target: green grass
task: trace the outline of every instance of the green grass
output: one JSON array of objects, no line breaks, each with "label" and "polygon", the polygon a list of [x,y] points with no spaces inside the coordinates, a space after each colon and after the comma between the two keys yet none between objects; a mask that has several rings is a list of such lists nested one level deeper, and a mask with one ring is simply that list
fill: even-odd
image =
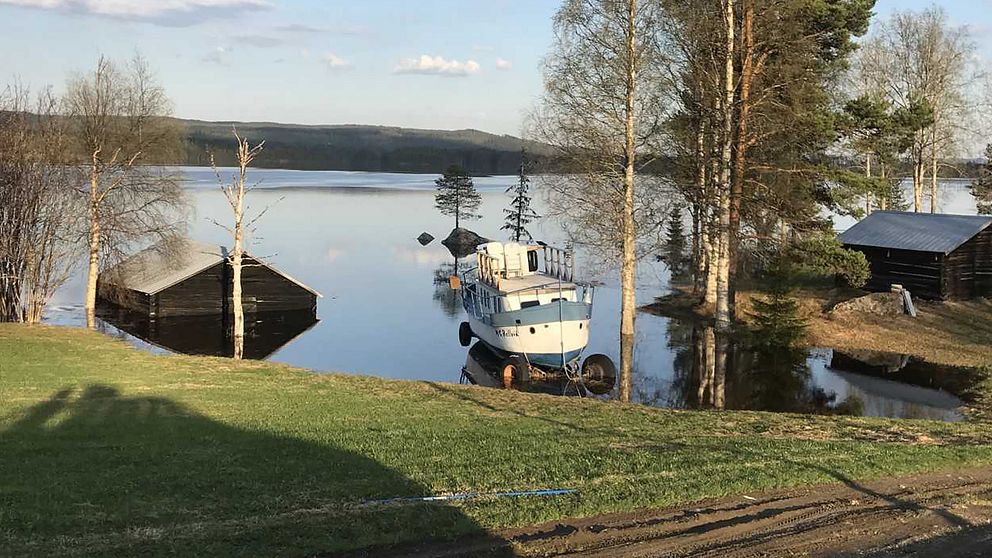
[{"label": "green grass", "polygon": [[[746,412],[683,412],[453,385],[381,380],[369,377],[315,374],[267,363],[235,363],[224,359],[156,356],[140,352],[105,336],[81,330],[0,325],[0,555],[166,555],[304,555],[457,535],[554,519],[685,503],[708,497],[810,483],[851,482],[881,476],[992,463],[992,433],[987,425],[796,416]],[[418,495],[562,487],[578,489],[576,495],[548,498],[480,499],[458,504],[366,504],[371,500]]]}]

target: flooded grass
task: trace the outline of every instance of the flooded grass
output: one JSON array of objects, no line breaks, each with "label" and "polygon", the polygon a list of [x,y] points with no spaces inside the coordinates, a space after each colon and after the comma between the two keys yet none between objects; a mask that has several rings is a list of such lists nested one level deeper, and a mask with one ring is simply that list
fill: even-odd
[{"label": "flooded grass", "polygon": [[[445,539],[495,528],[531,524],[555,519],[678,504],[760,489],[860,479],[992,463],[992,434],[986,425],[748,412],[682,411],[429,382],[399,381],[336,374],[320,375],[267,362],[235,362],[217,358],[150,355],[96,333],[74,329],[4,325],[0,327],[0,520],[0,546],[13,555],[94,554],[305,555],[427,539]],[[545,498],[479,498],[456,503],[371,507],[359,505],[370,500],[439,494],[483,493],[549,488],[577,489],[574,494]]]}]

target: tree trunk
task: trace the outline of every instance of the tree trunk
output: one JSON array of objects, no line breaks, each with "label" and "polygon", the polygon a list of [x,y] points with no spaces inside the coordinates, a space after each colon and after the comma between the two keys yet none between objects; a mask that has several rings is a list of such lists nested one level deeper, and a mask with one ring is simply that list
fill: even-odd
[{"label": "tree trunk", "polygon": [[938,169],[937,146],[937,138],[936,125],[934,125],[931,134],[931,146],[930,160],[931,164],[930,203],[930,213],[937,213],[939,209],[938,194]]},{"label": "tree trunk", "polygon": [[705,289],[707,269],[707,258],[708,242],[703,238],[706,233],[706,205],[707,201],[706,190],[705,128],[703,119],[701,114],[698,121],[695,153],[696,157],[696,198],[693,207],[693,246],[694,268],[694,294],[698,294]]},{"label": "tree trunk", "polygon": [[735,86],[734,79],[734,61],[735,27],[734,0],[723,0],[726,31],[724,93],[722,105],[723,131],[721,157],[721,168],[718,209],[719,219],[717,246],[717,299],[715,315],[715,324],[718,331],[722,332],[730,328],[730,315],[729,284],[731,229],[730,221],[731,205],[731,179],[733,128],[733,107]]},{"label": "tree trunk", "polygon": [[738,254],[741,223],[741,210],[746,172],[746,162],[750,105],[750,89],[754,75],[754,48],[753,31],[754,9],[753,0],[744,0],[744,9],[742,23],[742,39],[740,93],[737,120],[737,128],[734,151],[733,181],[730,195],[729,240],[729,270],[728,287],[729,311],[732,319],[735,314],[736,280],[739,264]]},{"label": "tree trunk", "polygon": [[[865,204],[866,216],[870,215],[872,211],[872,195],[870,191],[865,191]],[[871,165],[872,157],[869,152],[866,156],[866,177],[871,178],[872,169]]]},{"label": "tree trunk", "polygon": [[636,300],[635,296],[636,232],[634,219],[635,157],[635,126],[634,122],[636,70],[635,28],[636,8],[636,0],[627,0],[628,16],[626,39],[626,56],[627,60],[626,73],[625,126],[625,160],[623,194],[623,209],[622,220],[623,236],[621,281],[622,296],[620,337],[621,343],[620,366],[621,380],[619,398],[624,402],[630,402],[635,336],[635,323]]},{"label": "tree trunk", "polygon": [[925,148],[922,144],[923,131],[918,133],[918,139],[919,145],[913,151],[913,179],[914,201],[914,212],[918,213],[922,211],[922,188],[924,169],[923,153]]},{"label": "tree trunk", "polygon": [[90,216],[88,243],[88,267],[87,284],[84,304],[86,317],[86,324],[88,328],[95,329],[96,325],[95,312],[99,266],[99,258],[101,237],[100,218],[99,175],[97,169],[98,152],[93,154],[93,165],[90,178],[90,205],[89,210]]},{"label": "tree trunk", "polygon": [[[242,291],[242,256],[244,251],[243,242],[243,217],[246,175],[246,162],[242,155],[238,188],[234,210],[235,223],[234,230],[234,242],[233,251],[230,258],[232,269],[232,294],[233,318],[233,358],[239,360],[243,358],[245,337],[244,314]],[[247,148],[246,142],[241,149],[243,153]]]},{"label": "tree trunk", "polygon": [[[879,206],[880,210],[886,210],[888,206],[888,192],[884,195],[879,197]],[[880,161],[880,177],[884,183],[887,177],[886,168],[885,163]]]}]

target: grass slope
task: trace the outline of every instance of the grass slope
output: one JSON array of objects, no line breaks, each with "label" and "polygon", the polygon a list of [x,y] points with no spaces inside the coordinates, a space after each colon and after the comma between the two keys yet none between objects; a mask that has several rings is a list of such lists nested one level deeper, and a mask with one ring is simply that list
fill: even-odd
[{"label": "grass slope", "polygon": [[[274,364],[146,354],[97,333],[71,329],[0,325],[0,555],[90,554],[304,555],[456,535],[553,519],[675,504],[766,488],[825,482],[855,482],[859,479],[992,462],[989,433],[983,425],[797,416],[736,412],[683,412],[453,385],[395,381],[347,375],[318,375]],[[479,499],[457,504],[369,504],[371,500],[430,494],[562,487],[578,489],[577,495],[549,498]]]}]

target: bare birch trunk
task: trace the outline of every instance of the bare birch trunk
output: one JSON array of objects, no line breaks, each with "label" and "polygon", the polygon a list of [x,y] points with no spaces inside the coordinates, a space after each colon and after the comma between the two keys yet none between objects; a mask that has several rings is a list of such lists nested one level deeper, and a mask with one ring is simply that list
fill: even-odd
[{"label": "bare birch trunk", "polygon": [[[914,148],[913,173],[914,207],[914,212],[918,213],[922,211],[922,199],[924,167],[923,152],[925,148],[921,144],[918,148]],[[919,133],[918,141],[922,142],[922,136],[924,132]]]},{"label": "bare birch trunk", "polygon": [[732,115],[735,89],[734,74],[735,19],[734,10],[734,0],[724,0],[724,11],[726,31],[725,57],[724,98],[722,104],[723,129],[719,193],[718,214],[719,220],[717,246],[717,298],[715,316],[715,324],[718,331],[724,331],[730,328],[730,287],[729,283],[731,231],[731,177],[733,128]]},{"label": "bare birch trunk", "polygon": [[[865,204],[866,216],[870,215],[872,211],[872,196],[871,192],[865,192]],[[871,178],[872,174],[872,168],[871,166],[872,158],[870,153],[866,155],[866,177]]]},{"label": "bare birch trunk", "polygon": [[636,71],[635,27],[636,9],[636,0],[628,0],[628,17],[626,39],[627,75],[625,113],[625,162],[623,194],[623,236],[621,282],[622,295],[620,336],[621,340],[620,369],[621,378],[619,398],[624,402],[630,402],[635,336],[635,313],[636,309],[635,286],[636,252],[636,231],[634,219],[635,157],[636,142],[634,122]]},{"label": "bare birch trunk", "polygon": [[[880,210],[886,210],[888,206],[888,194],[887,194],[879,198],[879,206]],[[887,177],[886,168],[884,163],[880,161],[880,177],[884,182]]]},{"label": "bare birch trunk", "polygon": [[935,124],[932,129],[931,136],[931,146],[930,160],[931,164],[930,191],[930,213],[937,213],[939,204],[938,199],[938,169],[937,146],[937,133]]},{"label": "bare birch trunk", "polygon": [[98,151],[93,154],[93,160],[90,178],[90,197],[89,208],[90,216],[88,242],[88,264],[87,285],[85,297],[86,326],[93,330],[96,326],[95,311],[99,269],[99,259],[101,235],[100,222],[99,174],[97,168],[97,159],[99,155]]},{"label": "bare birch trunk", "polygon": [[245,330],[244,323],[244,311],[242,297],[242,255],[244,250],[243,245],[243,225],[242,227],[244,192],[245,167],[242,166],[237,202],[235,209],[234,246],[230,259],[232,268],[232,290],[233,322],[233,359],[243,359]]},{"label": "bare birch trunk", "polygon": [[705,216],[707,199],[706,192],[705,131],[702,117],[699,118],[696,141],[696,181],[697,195],[693,210],[693,230],[694,280],[693,288],[696,295],[705,290],[707,273],[707,259],[708,241],[704,240],[707,225]]}]

